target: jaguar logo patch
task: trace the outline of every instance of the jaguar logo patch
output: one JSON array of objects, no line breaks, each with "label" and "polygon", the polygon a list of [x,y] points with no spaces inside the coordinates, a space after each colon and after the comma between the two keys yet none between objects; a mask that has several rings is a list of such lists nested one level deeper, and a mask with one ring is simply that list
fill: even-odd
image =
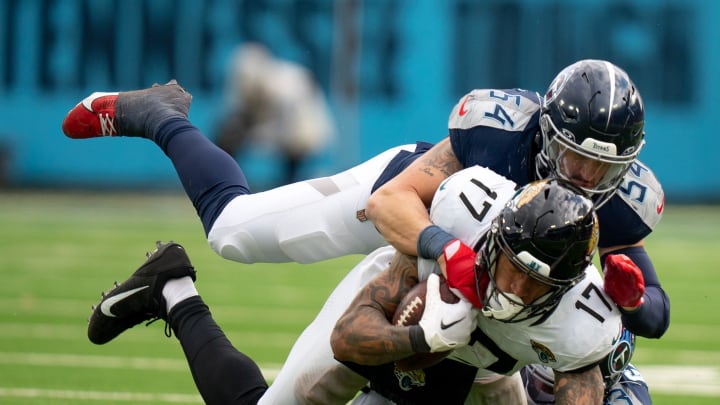
[{"label": "jaguar logo patch", "polygon": [[537,342],[531,339],[531,346],[537,354],[539,359],[543,364],[547,364],[556,362],[555,356],[549,348],[544,345]]},{"label": "jaguar logo patch", "polygon": [[422,370],[400,371],[397,367],[393,370],[395,375],[398,380],[398,384],[400,388],[404,391],[409,391],[417,387],[421,387],[425,386],[426,381],[426,377],[424,371]]}]

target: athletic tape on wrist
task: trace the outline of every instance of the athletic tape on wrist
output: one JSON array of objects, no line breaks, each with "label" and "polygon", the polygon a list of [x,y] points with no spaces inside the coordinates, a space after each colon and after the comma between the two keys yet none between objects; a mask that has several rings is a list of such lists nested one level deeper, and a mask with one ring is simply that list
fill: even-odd
[{"label": "athletic tape on wrist", "polygon": [[446,232],[436,225],[430,225],[421,231],[418,238],[417,247],[419,257],[437,260],[443,253],[444,247],[451,241],[455,239],[454,236]]}]

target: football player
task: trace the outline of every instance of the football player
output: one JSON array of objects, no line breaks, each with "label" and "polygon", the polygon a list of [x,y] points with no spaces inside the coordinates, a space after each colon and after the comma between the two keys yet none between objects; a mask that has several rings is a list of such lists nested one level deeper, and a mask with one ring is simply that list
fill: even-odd
[{"label": "football player", "polygon": [[[596,249],[598,224],[591,202],[558,180],[535,182],[515,193],[515,184],[486,169],[475,166],[449,178],[439,196],[433,218],[441,226],[462,235],[464,241],[478,246],[480,259],[475,267],[478,280],[478,296],[484,297],[482,315],[467,300],[445,305],[428,293],[425,314],[417,326],[397,328],[397,341],[373,329],[377,325],[365,319],[361,328],[375,340],[399,344],[394,353],[399,358],[413,353],[456,349],[451,358],[433,367],[405,375],[392,370],[390,374],[368,375],[371,383],[358,401],[377,393],[399,402],[442,397],[444,403],[463,402],[479,370],[488,375],[516,372],[523,364],[542,361],[563,373],[558,379],[563,385],[556,398],[601,398],[602,380],[596,362],[610,351],[621,330],[620,313],[603,293],[599,273],[589,264]],[[206,403],[280,403],[268,388],[255,362],[235,349],[215,322],[194,286],[195,272],[184,250],[177,243],[158,244],[158,248],[130,278],[106,294],[91,315],[87,332],[91,342],[104,344],[146,319],[165,318],[182,345],[198,388]],[[364,274],[365,281],[379,273],[363,292],[378,284],[399,299],[398,291],[417,282],[418,276],[436,281],[439,268],[433,260],[409,258],[386,246],[370,254],[349,274]],[[337,368],[316,380],[296,379],[296,389],[306,391],[305,403],[346,403],[366,381],[337,363]],[[338,325],[350,325],[355,302]],[[388,290],[381,283],[393,279],[403,283]],[[367,358],[372,351],[364,351],[352,360]],[[329,340],[314,342],[329,351]],[[354,293],[342,300],[344,312]],[[442,322],[448,313],[457,317],[451,322]],[[571,340],[569,330],[580,329]],[[361,293],[356,300],[365,300],[369,295]],[[346,338],[334,338],[335,347]],[[390,270],[381,273],[391,259]],[[586,311],[576,311],[579,302]],[[328,337],[333,329],[331,323],[326,332]],[[373,362],[384,363],[389,360],[381,358]],[[440,305],[440,312],[428,309]],[[363,349],[354,345],[350,352]],[[384,312],[378,312],[386,324]],[[492,356],[502,356],[500,363]]]},{"label": "football player", "polygon": [[[283,367],[265,396],[283,403],[313,401],[324,402],[346,389],[345,397],[352,396],[354,386],[340,384],[349,373],[340,367],[326,346],[317,343],[329,340],[333,322],[339,318],[344,308],[353,307],[348,300],[391,261],[392,253],[379,249],[357,266],[340,282],[314,321],[301,335],[293,347]],[[499,207],[513,195],[515,184],[484,168],[474,167],[457,173],[442,185],[436,194],[431,207],[431,219],[445,230],[459,236],[461,240],[470,246],[478,247],[478,235],[488,229],[490,220],[497,214]],[[634,336],[624,330],[615,343],[613,351],[600,362],[606,390],[605,399],[618,398],[635,398],[633,404],[651,404],[647,387],[638,371],[629,364],[634,348]],[[502,402],[513,403],[525,399],[523,384],[517,374],[510,377],[485,372],[479,374],[469,394],[468,403],[496,403],[502,397]],[[550,377],[545,379],[541,399],[553,404],[553,396],[548,397],[547,392],[553,393],[554,380],[551,367],[546,367]],[[419,265],[420,273],[426,275],[436,262],[420,258]],[[401,380],[387,378],[391,384],[405,384],[412,379],[412,374],[403,374]],[[528,400],[538,398],[536,391],[528,390]],[[443,375],[452,376],[452,369],[444,369]],[[485,194],[493,195],[491,200]],[[626,370],[633,370],[630,375]]]},{"label": "football player", "polygon": [[[369,388],[398,403],[464,403],[476,378],[488,379],[500,374],[511,375],[525,365],[536,363],[547,365],[559,373],[555,386],[557,403],[600,403],[604,392],[598,363],[609,354],[621,335],[620,313],[603,292],[601,274],[590,264],[596,248],[598,226],[591,202],[560,180],[547,180],[531,183],[515,193],[515,184],[484,168],[476,166],[454,174],[443,183],[432,204],[431,217],[436,225],[459,236],[460,240],[478,251],[475,267],[476,294],[483,301],[475,330],[461,328],[464,317],[452,310],[433,311],[432,298],[428,292],[423,316],[418,325],[407,327],[394,326],[388,321],[404,292],[420,280],[430,279],[441,270],[435,260],[419,259],[417,265],[394,265],[364,287],[338,322],[332,336],[332,347],[336,357],[370,380]],[[453,350],[448,359],[428,368],[406,372],[398,369],[393,362],[418,352],[434,352]],[[492,403],[492,398],[516,404],[522,398],[492,397],[474,398],[475,403]],[[394,258],[398,263],[409,259]],[[456,306],[440,302],[440,306]]]}]

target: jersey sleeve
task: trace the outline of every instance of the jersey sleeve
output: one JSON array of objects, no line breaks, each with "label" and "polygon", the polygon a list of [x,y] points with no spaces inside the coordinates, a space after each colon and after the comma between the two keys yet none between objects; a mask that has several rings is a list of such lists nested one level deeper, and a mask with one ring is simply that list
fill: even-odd
[{"label": "jersey sleeve", "polygon": [[434,197],[430,210],[430,217],[432,222],[458,238],[467,245],[474,248],[480,239],[488,230],[493,220],[515,193],[516,184],[502,176],[484,167],[474,166],[465,169],[452,175],[440,185]]},{"label": "jersey sleeve", "polygon": [[535,93],[517,89],[481,89],[472,91],[463,97],[452,110],[448,121],[449,137],[454,153],[464,167],[479,165],[487,167],[519,184],[525,184],[533,179],[531,155],[532,145],[539,128],[537,116],[540,109],[540,97]]},{"label": "jersey sleeve", "polygon": [[[484,167],[474,166],[462,170],[450,176],[441,184],[436,192],[430,208],[430,218],[433,223],[459,239],[464,243],[477,251],[480,246],[476,246],[481,238],[489,229],[493,220],[515,193],[516,184],[502,176]],[[418,273],[421,280],[425,279],[433,272],[440,273],[437,261],[419,258],[418,263]]]},{"label": "jersey sleeve", "polygon": [[637,243],[651,233],[662,217],[664,206],[664,193],[660,183],[652,171],[639,160],[632,164],[621,185],[611,199],[597,211],[600,225],[600,235],[599,246],[603,248]]}]

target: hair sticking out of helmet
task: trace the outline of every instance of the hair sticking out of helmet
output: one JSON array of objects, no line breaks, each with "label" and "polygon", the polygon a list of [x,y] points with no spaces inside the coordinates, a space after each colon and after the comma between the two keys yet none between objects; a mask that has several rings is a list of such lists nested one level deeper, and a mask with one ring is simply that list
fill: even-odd
[{"label": "hair sticking out of helmet", "polygon": [[570,181],[590,195],[598,207],[605,203],[621,183],[624,176],[644,145],[644,107],[639,91],[626,72],[608,61],[596,60],[582,60],[565,68],[555,77],[545,94],[540,121],[543,144],[541,153],[537,157],[538,177],[549,175]]},{"label": "hair sticking out of helmet", "polygon": [[[515,322],[542,315],[554,309],[564,293],[585,277],[585,268],[590,264],[597,249],[599,226],[593,204],[579,188],[561,179],[547,179],[533,182],[521,188],[508,203],[496,219],[476,263],[476,276],[479,281],[489,279],[485,291],[478,291],[478,296],[485,297],[483,314],[507,322]],[[496,284],[497,259],[501,255],[505,255],[513,266],[536,282],[549,287],[549,291],[529,304],[525,303],[509,291],[502,291]]]}]

